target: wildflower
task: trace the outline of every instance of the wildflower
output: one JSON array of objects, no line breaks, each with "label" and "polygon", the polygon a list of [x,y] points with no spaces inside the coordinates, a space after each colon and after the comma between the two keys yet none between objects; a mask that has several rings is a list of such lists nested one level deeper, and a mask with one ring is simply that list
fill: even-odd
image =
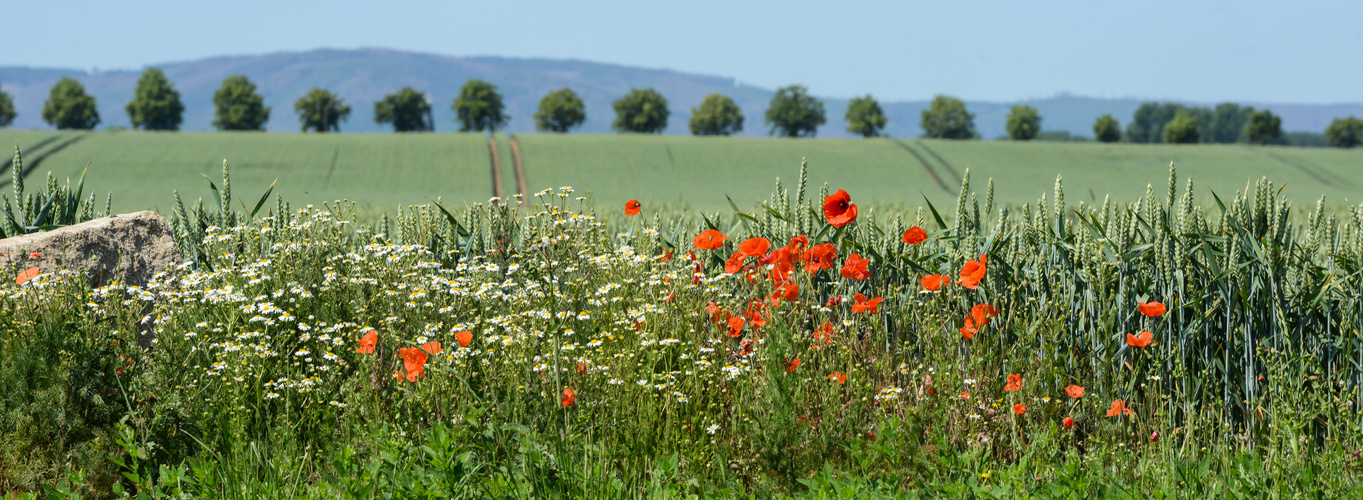
[{"label": "wildflower", "polygon": [[1118,416],[1124,414],[1130,415],[1135,413],[1134,411],[1126,407],[1123,400],[1119,399],[1115,399],[1111,405],[1110,409],[1106,412],[1106,416],[1111,417]]},{"label": "wildflower", "polygon": [[423,350],[432,355],[436,355],[443,351],[441,343],[437,341],[431,341],[424,343],[421,347]]},{"label": "wildflower", "polygon": [[579,362],[576,367],[577,373],[580,375],[587,375],[589,366],[586,362]]},{"label": "wildflower", "polygon": [[880,297],[873,298],[868,300],[864,294],[859,293],[854,296],[855,303],[852,307],[852,313],[868,312],[873,314],[877,312],[878,308],[878,304],[884,299]]},{"label": "wildflower", "polygon": [[968,261],[962,268],[960,272],[960,280],[959,284],[972,290],[976,288],[985,276],[986,272],[986,265],[987,261],[986,256],[982,254],[977,261],[975,260]]},{"label": "wildflower", "polygon": [[765,238],[755,237],[747,240],[740,244],[739,251],[748,256],[761,257],[766,255],[771,246],[770,241]]},{"label": "wildflower", "polygon": [[1016,391],[1020,391],[1021,387],[1021,378],[1020,374],[1010,374],[1007,378],[1007,382],[1004,390],[1009,392]]},{"label": "wildflower", "polygon": [[377,340],[377,331],[373,330],[369,330],[367,334],[363,336],[359,342],[360,347],[356,351],[357,353],[366,354],[373,353]]},{"label": "wildflower", "polygon": [[32,252],[28,255],[31,260],[37,260],[41,259],[42,255],[38,252],[34,251],[36,252]]},{"label": "wildflower", "polygon": [[1065,428],[1070,429],[1072,429],[1074,424],[1074,419],[1069,417],[1068,417],[1064,419],[1063,418],[1062,424]]},{"label": "wildflower", "polygon": [[791,239],[787,246],[793,255],[797,255],[803,253],[809,245],[809,238],[805,235],[798,235],[791,238]]},{"label": "wildflower", "polygon": [[974,335],[978,333],[977,326],[973,322],[972,318],[968,317],[964,320],[963,328],[962,326],[959,330],[963,339],[972,339]]},{"label": "wildflower", "polygon": [[1083,397],[1085,391],[1085,387],[1074,385],[1067,385],[1064,390],[1069,397],[1077,399]]},{"label": "wildflower", "polygon": [[960,392],[960,398],[963,400],[968,400],[970,397],[968,390],[967,390]]},{"label": "wildflower", "polygon": [[912,245],[919,244],[927,239],[927,234],[920,226],[913,226],[904,232],[902,238],[902,242]]},{"label": "wildflower", "polygon": [[833,332],[833,327],[831,322],[826,321],[814,331],[814,338],[816,341],[820,341],[824,344],[828,344],[832,342]]},{"label": "wildflower", "polygon": [[729,329],[729,336],[736,338],[741,336],[743,327],[746,321],[743,317],[732,317],[728,319]]},{"label": "wildflower", "polygon": [[1127,336],[1127,343],[1132,346],[1144,348],[1152,344],[1153,333],[1148,331],[1143,331],[1136,335],[1128,333]]},{"label": "wildflower", "polygon": [[740,251],[732,254],[729,259],[726,260],[724,268],[724,272],[728,274],[736,274],[741,271],[743,265],[748,255]]},{"label": "wildflower", "polygon": [[1153,431],[1150,437],[1150,442],[1156,442],[1159,436],[1159,434],[1157,430]]},{"label": "wildflower", "polygon": [[712,424],[706,428],[708,434],[714,435],[720,428],[721,427],[717,424]]},{"label": "wildflower", "polygon": [[576,391],[570,388],[564,388],[562,395],[561,401],[561,405],[564,407],[570,406],[574,403]]},{"label": "wildflower", "polygon": [[640,212],[641,208],[640,202],[636,199],[633,199],[626,202],[625,207],[625,212],[626,216],[632,216],[636,215]]},{"label": "wildflower", "polygon": [[800,359],[796,358],[796,359],[789,361],[787,365],[786,369],[788,373],[795,371],[799,367],[801,363]]},{"label": "wildflower", "polygon": [[870,274],[867,268],[870,260],[861,257],[855,253],[849,255],[840,271],[842,276],[845,278],[856,280],[863,280],[869,278]]},{"label": "wildflower", "polygon": [[787,281],[776,286],[771,297],[773,300],[778,299],[783,299],[789,301],[794,301],[798,300],[799,294],[799,287],[794,283]]},{"label": "wildflower", "polygon": [[20,285],[25,284],[42,273],[38,267],[33,267],[22,271],[17,274],[15,282]]},{"label": "wildflower", "polygon": [[1152,318],[1161,316],[1166,313],[1167,310],[1165,304],[1153,301],[1146,303],[1138,302],[1138,309],[1140,313],[1148,317],[1152,317]]},{"label": "wildflower", "polygon": [[835,372],[827,376],[829,380],[839,385],[843,385],[846,380],[846,375],[841,372]]},{"label": "wildflower", "polygon": [[698,249],[713,250],[720,248],[728,238],[717,230],[710,229],[703,232],[696,236],[693,241],[693,245]]},{"label": "wildflower", "polygon": [[417,348],[399,348],[399,354],[404,362],[403,368],[406,373],[406,381],[413,382],[424,376],[424,367],[428,357],[427,353],[421,349]]},{"label": "wildflower", "polygon": [[1026,410],[1025,405],[1019,403],[1013,406],[1013,413],[1018,415],[1025,414]]},{"label": "wildflower", "polygon": [[457,343],[462,347],[467,347],[471,342],[473,336],[471,331],[461,331],[455,334]]},{"label": "wildflower", "polygon": [[987,304],[978,304],[972,308],[971,317],[974,321],[976,325],[982,327],[989,322],[991,318],[997,316],[999,313],[998,309],[991,305]]},{"label": "wildflower", "polygon": [[925,276],[920,280],[924,291],[936,291],[951,283],[950,276],[939,274],[931,274]]},{"label": "wildflower", "polygon": [[854,221],[857,217],[857,206],[850,203],[851,197],[845,190],[840,189],[835,193],[827,197],[823,205],[823,212],[826,217],[828,223],[836,227],[842,227]]}]

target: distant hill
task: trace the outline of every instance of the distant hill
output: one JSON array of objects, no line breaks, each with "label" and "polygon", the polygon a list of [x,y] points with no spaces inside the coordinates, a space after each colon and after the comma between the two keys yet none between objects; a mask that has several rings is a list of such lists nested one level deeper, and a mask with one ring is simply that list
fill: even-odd
[{"label": "distant hill", "polygon": [[[746,117],[744,136],[764,136],[763,113],[774,90],[738,83],[734,78],[571,60],[525,59],[494,57],[456,57],[381,49],[322,50],[257,55],[216,57],[193,61],[158,64],[181,93],[186,109],[183,130],[210,130],[213,112],[211,96],[228,74],[244,74],[257,84],[273,112],[267,130],[293,132],[299,128],[291,103],[315,86],[335,91],[352,105],[353,113],[341,130],[348,132],[378,132],[387,130],[372,121],[373,102],[406,85],[428,93],[435,101],[436,130],[452,130],[454,114],[449,107],[462,84],[471,77],[495,83],[507,100],[511,132],[533,132],[533,114],[540,98],[551,90],[570,86],[586,100],[588,119],[581,132],[609,133],[613,113],[610,103],[633,87],[654,87],[668,98],[672,113],[666,133],[686,134],[691,108],[713,91],[731,96],[742,108]],[[131,98],[140,70],[90,71],[71,69],[0,67],[0,86],[14,97],[19,114],[13,128],[49,128],[41,119],[41,108],[51,86],[64,75],[76,78],[97,98],[103,127],[130,125],[124,107]],[[1043,128],[1088,136],[1095,116],[1110,112],[1125,125],[1142,100],[1081,97],[1062,93],[1052,97],[1022,101],[1037,107],[1043,117]],[[1322,131],[1333,117],[1363,114],[1363,104],[1313,105],[1268,103],[1244,103],[1280,114],[1285,130]],[[919,114],[928,104],[924,101],[881,102],[891,121],[886,132],[893,137],[919,137]],[[1004,136],[1004,120],[1012,103],[968,101],[983,138]],[[819,137],[845,137],[846,98],[824,98],[829,122],[819,130]]]}]

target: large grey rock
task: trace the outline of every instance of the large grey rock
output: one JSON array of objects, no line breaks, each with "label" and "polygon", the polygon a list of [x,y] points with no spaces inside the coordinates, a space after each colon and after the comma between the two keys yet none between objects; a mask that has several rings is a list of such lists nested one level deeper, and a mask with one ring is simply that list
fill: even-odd
[{"label": "large grey rock", "polygon": [[[0,240],[0,269],[7,271],[11,281],[16,272],[35,266],[45,273],[66,269],[85,271],[91,278],[93,286],[101,286],[116,279],[125,285],[144,286],[156,273],[181,263],[181,253],[172,238],[172,228],[165,218],[152,210],[134,213],[109,216],[50,231],[17,236]],[[30,256],[34,251],[41,255],[35,259]]]}]

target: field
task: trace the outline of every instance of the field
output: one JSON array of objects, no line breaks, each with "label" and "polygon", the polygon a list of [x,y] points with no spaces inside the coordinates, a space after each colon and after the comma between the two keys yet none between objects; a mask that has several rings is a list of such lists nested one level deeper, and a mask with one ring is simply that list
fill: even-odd
[{"label": "field", "polygon": [[[1184,177],[1196,180],[1198,204],[1211,204],[1208,187],[1227,197],[1263,175],[1286,185],[1283,194],[1299,203],[1314,202],[1323,194],[1332,202],[1358,202],[1363,180],[1363,151],[1228,145],[1191,146],[888,139],[791,140],[601,135],[536,135],[519,135],[530,191],[569,185],[591,191],[601,206],[616,206],[629,199],[712,212],[728,210],[725,193],[743,206],[769,193],[776,178],[793,183],[802,158],[809,158],[809,183],[815,188],[825,182],[850,190],[864,205],[920,204],[920,192],[938,205],[954,202],[966,168],[981,187],[988,178],[994,178],[996,203],[1013,205],[1033,201],[1052,189],[1056,175],[1063,175],[1072,199],[1101,203],[1105,193],[1123,200],[1143,195],[1148,183],[1160,189],[1172,160]],[[278,177],[277,191],[296,205],[347,198],[365,207],[382,208],[425,203],[427,196],[461,204],[487,201],[492,193],[485,136],[474,134],[397,135],[391,134],[298,135],[294,134],[102,132],[90,134],[43,131],[0,131],[0,144],[21,146],[29,159],[42,158],[33,175],[75,176],[93,160],[87,184],[97,193],[114,192],[116,211],[168,207],[177,188],[189,202],[208,193],[200,175],[218,176],[223,158],[229,160],[236,185],[241,194],[260,192]],[[516,188],[506,137],[499,135],[505,193],[514,193]]]}]

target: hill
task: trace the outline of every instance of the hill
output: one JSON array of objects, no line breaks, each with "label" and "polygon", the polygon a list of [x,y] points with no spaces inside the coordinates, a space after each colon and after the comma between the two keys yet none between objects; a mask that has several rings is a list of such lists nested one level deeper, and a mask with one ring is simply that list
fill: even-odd
[{"label": "hill", "polygon": [[[387,130],[372,122],[373,102],[406,85],[427,92],[434,98],[437,131],[453,130],[451,103],[463,81],[474,77],[495,83],[506,97],[511,132],[533,132],[533,114],[541,97],[551,90],[570,86],[586,100],[588,119],[581,132],[608,133],[613,115],[610,103],[633,87],[654,87],[669,99],[672,113],[667,134],[686,134],[690,112],[708,93],[721,92],[734,98],[747,116],[745,136],[766,136],[761,118],[774,90],[739,83],[732,78],[573,60],[523,59],[492,57],[457,57],[379,49],[323,50],[220,57],[158,65],[181,93],[186,109],[183,130],[191,131],[211,130],[212,94],[229,74],[245,74],[256,83],[272,110],[268,131],[296,131],[298,126],[291,104],[313,87],[325,87],[343,96],[355,111],[342,129],[347,132],[377,132]],[[15,129],[50,128],[41,121],[41,108],[51,86],[64,75],[79,79],[98,100],[103,127],[130,125],[123,106],[131,99],[140,70],[93,71],[55,68],[0,67],[0,87],[14,96],[19,113]],[[1081,97],[1062,93],[1051,97],[1024,100],[1040,110],[1046,130],[1063,130],[1089,136],[1094,117],[1109,112],[1125,123],[1142,100]],[[1246,103],[1280,113],[1285,130],[1321,131],[1336,116],[1363,115],[1363,104],[1307,105],[1273,103]],[[927,100],[882,102],[890,121],[887,133],[894,137],[919,137],[919,114],[927,105]],[[1005,116],[1013,102],[968,102],[984,138],[1003,136]],[[819,137],[845,137],[845,97],[825,97],[828,122],[819,132]]]}]

